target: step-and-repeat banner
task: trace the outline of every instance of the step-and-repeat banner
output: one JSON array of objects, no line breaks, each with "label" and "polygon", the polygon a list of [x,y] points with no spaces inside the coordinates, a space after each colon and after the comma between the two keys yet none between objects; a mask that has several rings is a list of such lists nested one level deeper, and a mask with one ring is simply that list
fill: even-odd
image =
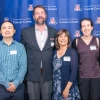
[{"label": "step-and-repeat banner", "polygon": [[[59,30],[63,28],[68,29],[70,33],[71,39],[72,40],[77,37],[81,35],[81,33],[79,23],[82,18],[91,18],[94,24],[94,28],[93,33],[94,36],[100,37],[100,0],[1,0],[0,3],[0,24],[5,21],[10,21],[14,24],[17,31],[14,37],[15,40],[20,41],[21,31],[22,28],[28,27],[34,24],[33,16],[32,15],[32,11],[34,7],[34,6],[38,5],[42,5],[46,8],[47,14],[48,15],[46,23],[50,26],[51,26]],[[1,40],[1,35],[0,38]]]}]

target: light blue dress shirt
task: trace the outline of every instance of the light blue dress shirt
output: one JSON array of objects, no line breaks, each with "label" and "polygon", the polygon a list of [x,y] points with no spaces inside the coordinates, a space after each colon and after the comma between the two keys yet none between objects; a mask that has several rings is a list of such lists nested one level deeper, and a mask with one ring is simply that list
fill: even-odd
[{"label": "light blue dress shirt", "polygon": [[23,44],[20,43],[14,40],[13,41],[9,47],[3,40],[1,41],[0,42],[0,84],[4,86],[6,87],[4,88],[8,88],[8,86],[9,82],[13,82],[16,87],[17,88],[19,84],[21,84],[23,82],[25,74],[26,74],[27,68],[27,61],[26,52],[24,47]]}]

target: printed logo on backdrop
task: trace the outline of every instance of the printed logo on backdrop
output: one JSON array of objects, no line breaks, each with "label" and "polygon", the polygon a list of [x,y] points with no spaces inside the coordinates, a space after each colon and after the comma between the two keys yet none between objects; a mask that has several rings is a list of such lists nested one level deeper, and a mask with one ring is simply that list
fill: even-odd
[{"label": "printed logo on backdrop", "polygon": [[79,30],[75,30],[75,34],[74,37],[80,37],[80,31]]},{"label": "printed logo on backdrop", "polygon": [[4,21],[9,21],[9,19],[10,18],[6,17],[5,16]]},{"label": "printed logo on backdrop", "polygon": [[29,4],[28,11],[33,11],[33,4]]},{"label": "printed logo on backdrop", "polygon": [[57,7],[55,6],[44,6],[46,10],[56,11],[57,9]]},{"label": "printed logo on backdrop", "polygon": [[96,22],[96,24],[100,24],[100,17],[97,17]]},{"label": "printed logo on backdrop", "polygon": [[75,4],[74,12],[75,11],[82,11],[81,6],[80,8],[80,4]]},{"label": "printed logo on backdrop", "polygon": [[53,25],[57,24],[56,19],[55,21],[55,17],[50,17],[50,19],[49,24],[53,24]]},{"label": "printed logo on backdrop", "polygon": [[84,6],[84,10],[100,10],[100,5],[87,5],[89,6]]},{"label": "printed logo on backdrop", "polygon": [[32,23],[32,20],[34,19],[28,18],[16,18],[18,19],[13,19],[13,23],[16,24],[20,24],[25,23],[23,24]]},{"label": "printed logo on backdrop", "polygon": [[77,18],[73,18],[65,19],[67,18],[63,19],[59,19],[59,23],[62,24],[70,24],[68,23],[72,24],[75,23],[79,23],[79,19]]},{"label": "printed logo on backdrop", "polygon": [[97,31],[93,31],[92,34],[93,36],[100,37],[100,30],[95,30]]}]

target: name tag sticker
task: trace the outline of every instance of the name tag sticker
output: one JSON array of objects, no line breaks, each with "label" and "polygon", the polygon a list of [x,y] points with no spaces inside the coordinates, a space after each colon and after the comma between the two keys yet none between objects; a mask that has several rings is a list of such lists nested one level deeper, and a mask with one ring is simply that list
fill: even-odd
[{"label": "name tag sticker", "polygon": [[90,46],[90,50],[96,50],[96,46]]},{"label": "name tag sticker", "polygon": [[71,57],[70,56],[66,56],[66,58],[65,56],[63,60],[66,61],[71,61]]},{"label": "name tag sticker", "polygon": [[55,38],[50,38],[51,41],[55,40],[53,39]]},{"label": "name tag sticker", "polygon": [[18,54],[17,53],[17,51],[15,49],[14,51],[10,51],[10,55]]},{"label": "name tag sticker", "polygon": [[54,42],[51,42],[51,46],[53,47],[54,46]]}]

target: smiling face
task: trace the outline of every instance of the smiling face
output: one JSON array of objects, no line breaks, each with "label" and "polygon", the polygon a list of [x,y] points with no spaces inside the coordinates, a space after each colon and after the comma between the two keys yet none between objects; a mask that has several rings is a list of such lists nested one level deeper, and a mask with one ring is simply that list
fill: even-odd
[{"label": "smiling face", "polygon": [[13,24],[9,22],[4,22],[1,26],[1,33],[4,39],[5,38],[12,38],[15,32],[15,30]]},{"label": "smiling face", "polygon": [[90,36],[93,29],[93,26],[92,26],[90,21],[88,20],[83,20],[81,23],[81,30],[84,36]]},{"label": "smiling face", "polygon": [[66,34],[64,33],[62,33],[62,34],[58,36],[58,42],[59,46],[64,46],[68,44],[68,38]]},{"label": "smiling face", "polygon": [[42,8],[36,7],[38,8],[35,8],[34,12],[34,16],[33,16],[35,21],[37,25],[43,25],[45,23],[46,17],[46,13],[44,9]]}]

